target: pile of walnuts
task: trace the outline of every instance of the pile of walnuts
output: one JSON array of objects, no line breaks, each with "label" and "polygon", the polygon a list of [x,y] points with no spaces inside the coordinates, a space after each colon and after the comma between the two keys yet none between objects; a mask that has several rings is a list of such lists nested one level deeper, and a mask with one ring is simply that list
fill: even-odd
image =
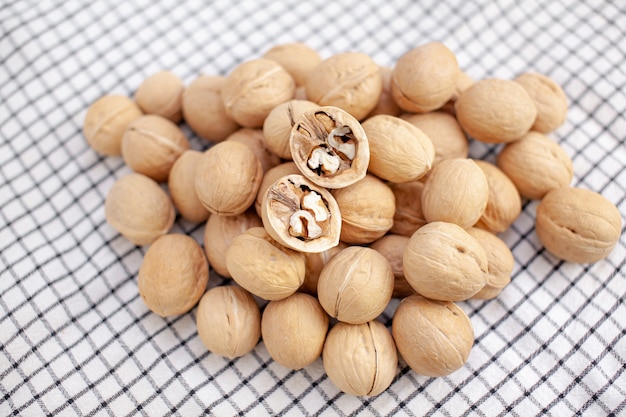
[{"label": "pile of walnuts", "polygon": [[[521,212],[522,199],[541,199],[536,212],[536,234],[549,252],[566,261],[588,263],[605,258],[617,243],[621,229],[621,214],[607,199],[592,191],[569,187],[573,177],[572,161],[558,143],[546,136],[565,121],[568,100],[560,87],[542,74],[524,73],[513,80],[487,79],[476,81],[460,70],[453,52],[439,42],[418,46],[400,57],[393,68],[381,68],[367,55],[356,52],[341,53],[324,60],[308,46],[298,43],[275,46],[261,58],[240,63],[227,77],[201,76],[186,87],[172,72],[158,72],[141,83],[133,100],[116,94],[102,97],[87,110],[83,133],[94,150],[106,155],[120,155],[134,172],[117,180],[107,194],[105,210],[108,223],[136,245],[149,245],[138,276],[138,290],[149,309],[162,316],[180,315],[197,306],[197,333],[210,351],[231,358],[249,353],[261,339],[276,363],[298,370],[322,356],[325,372],[340,390],[355,395],[376,395],[388,388],[396,374],[399,354],[417,374],[442,377],[464,366],[475,339],[470,319],[455,302],[496,297],[510,281],[515,257],[497,234],[506,231]],[[169,233],[177,214],[191,222],[204,223],[204,249],[188,235]],[[468,158],[468,138],[499,146],[496,164]],[[183,120],[198,135],[212,144],[205,152],[193,150],[178,124]],[[394,314],[391,332],[377,320],[393,297],[402,298]],[[209,267],[233,283],[207,290]]]}]

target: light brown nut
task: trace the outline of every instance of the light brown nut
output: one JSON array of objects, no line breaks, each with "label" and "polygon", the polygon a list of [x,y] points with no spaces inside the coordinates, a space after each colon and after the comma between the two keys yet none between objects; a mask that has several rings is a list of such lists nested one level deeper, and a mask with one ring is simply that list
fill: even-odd
[{"label": "light brown nut", "polygon": [[341,231],[341,216],[338,205],[331,193],[323,187],[318,187],[299,174],[293,174],[281,178],[268,188],[262,208],[262,215],[263,225],[272,238],[281,244],[291,249],[301,252],[322,252],[338,245]]},{"label": "light brown nut", "polygon": [[392,73],[392,96],[401,109],[408,112],[421,113],[432,111],[442,107],[455,93],[457,79],[459,72],[458,64],[455,56],[451,50],[441,43],[437,42],[432,42],[421,45],[410,50],[398,59]]},{"label": "light brown nut", "polygon": [[226,253],[226,266],[232,278],[241,286],[255,295],[266,300],[276,300],[285,298],[297,291],[304,281],[305,267],[304,255],[281,245],[270,237],[263,227],[253,227],[233,239]]},{"label": "light brown nut", "polygon": [[277,45],[269,49],[262,57],[273,60],[282,66],[293,78],[297,86],[301,86],[305,84],[306,80],[311,72],[322,60],[318,52],[307,45],[303,43],[296,42]]},{"label": "light brown nut", "polygon": [[313,363],[321,355],[329,324],[329,318],[315,297],[302,293],[296,293],[282,300],[270,301],[263,312],[261,323],[262,339],[271,357],[279,364],[290,369],[298,370]]},{"label": "light brown nut", "polygon": [[394,276],[394,287],[392,297],[397,298],[402,298],[415,293],[414,289],[409,285],[404,276],[403,263],[403,256],[410,237],[393,234],[387,234],[370,245],[370,247],[383,255],[390,263]]},{"label": "light brown nut", "polygon": [[368,55],[358,52],[346,52],[334,55],[324,60],[312,70],[305,83],[307,99],[323,106],[333,106],[338,107],[352,115],[356,120],[363,120],[377,104],[382,91],[383,83],[379,67]]},{"label": "light brown nut", "polygon": [[464,158],[468,158],[468,152],[469,144],[466,136],[455,118],[449,114],[441,111],[435,111],[433,112],[418,114],[406,114],[401,117],[403,119],[420,129],[431,141],[435,150],[435,155],[433,165],[445,159]]},{"label": "light brown nut", "polygon": [[143,115],[142,111],[133,101],[126,97],[121,95],[106,95],[95,101],[89,108],[85,116],[83,127],[83,133],[86,140],[93,149],[102,154],[109,156],[117,156],[121,155],[121,144],[124,133],[129,124]]},{"label": "light brown nut", "polygon": [[272,168],[265,172],[257,193],[254,205],[256,212],[260,218],[262,215],[262,205],[268,188],[278,180],[284,176],[295,174],[300,174],[300,171],[293,161],[285,162]]},{"label": "light brown nut", "polygon": [[462,92],[466,90],[474,84],[474,79],[467,74],[467,73],[463,71],[459,71],[457,78],[456,86],[455,91],[450,99],[440,110],[453,116],[457,115],[456,114],[455,109],[455,105],[456,101]]},{"label": "light brown nut", "polygon": [[428,222],[441,221],[454,223],[464,228],[468,228],[474,225],[481,217],[486,207],[489,196],[489,187],[487,179],[482,171],[473,160],[464,158],[442,160],[433,168],[426,181],[422,193],[421,206],[425,218]]},{"label": "light brown nut", "polygon": [[189,142],[179,127],[170,120],[161,116],[153,114],[147,114],[135,120],[129,125],[124,134],[121,147],[123,159],[128,166],[133,170],[148,176],[159,182],[167,181],[172,166],[178,157],[190,147]]},{"label": "light brown nut", "polygon": [[470,235],[466,230],[455,224],[443,222],[433,222],[422,227],[411,236],[403,256],[403,266],[405,278],[417,293],[431,299],[445,301],[460,301],[469,299],[484,287],[487,282],[488,259],[484,249],[477,240]]},{"label": "light brown nut", "polygon": [[264,120],[274,107],[293,98],[295,90],[295,81],[286,70],[273,60],[261,58],[241,63],[228,75],[226,81],[222,87],[221,94],[223,104],[227,114],[234,120],[243,127],[258,128],[262,127]]},{"label": "light brown nut", "polygon": [[537,111],[537,116],[531,130],[548,133],[553,131],[564,123],[566,118],[568,107],[567,97],[564,92],[558,84],[547,76],[537,73],[531,73],[527,72],[520,75],[513,80],[522,85],[530,95],[536,105]]},{"label": "light brown nut", "polygon": [[409,237],[418,229],[422,226],[427,223],[422,211],[421,202],[421,197],[424,184],[422,181],[414,181],[410,182],[397,184],[390,183],[388,184],[395,196],[396,209],[394,215],[393,224],[390,230],[391,233],[397,234]]},{"label": "light brown nut", "polygon": [[296,88],[293,99],[301,101],[306,100],[308,101],[306,94],[306,87],[303,85],[297,87]]},{"label": "light brown nut", "polygon": [[198,136],[210,142],[219,142],[223,140],[238,129],[239,125],[227,114],[221,99],[221,90],[227,78],[220,76],[201,75],[185,88],[182,98],[182,113],[185,121]]},{"label": "light brown nut", "polygon": [[195,180],[197,172],[197,167],[202,156],[201,152],[194,150],[187,150],[181,154],[179,158],[173,163],[168,179],[168,187],[171,199],[174,205],[183,218],[195,223],[205,222],[209,216],[209,212],[202,204],[198,198],[195,191]]},{"label": "light brown nut", "polygon": [[530,199],[540,199],[549,191],[553,189],[567,186],[571,183],[573,176],[573,166],[570,157],[560,145],[542,133],[531,131],[518,141],[507,145],[501,151],[497,157],[496,164],[514,183],[522,197]]},{"label": "light brown nut", "polygon": [[505,173],[492,163],[480,160],[473,160],[485,175],[489,188],[489,196],[486,207],[481,217],[476,224],[476,226],[494,233],[501,233],[508,229],[521,213],[521,197],[515,185]]},{"label": "light brown nut", "polygon": [[467,361],[474,342],[474,333],[472,324],[466,313],[453,302],[436,301],[427,299],[418,295],[413,295],[401,301],[394,315],[392,326],[392,332],[399,353],[413,371],[418,374],[434,377],[449,375],[462,367]]},{"label": "light brown nut", "polygon": [[226,263],[226,253],[231,244],[233,239],[253,227],[262,227],[262,222],[259,216],[258,217],[254,211],[248,210],[241,214],[233,216],[224,216],[214,215],[209,218],[205,226],[203,237],[205,252],[211,266],[219,275],[226,278],[230,278]]},{"label": "light brown nut", "polygon": [[229,135],[226,139],[226,141],[233,141],[245,144],[250,148],[261,163],[264,173],[275,166],[279,165],[281,161],[279,157],[266,147],[266,143],[264,139],[264,135],[261,129],[242,128]]},{"label": "light brown nut", "polygon": [[150,244],[159,237],[167,233],[171,228],[175,219],[175,212],[174,207],[169,197],[165,192],[155,181],[148,177],[137,173],[131,173],[118,179],[108,191],[105,202],[105,214],[107,222],[116,230],[126,238],[137,245],[146,245]]},{"label": "light brown nut", "polygon": [[355,246],[349,246],[331,258],[321,271],[318,282],[318,298],[325,311],[331,316],[343,322],[355,324],[364,323],[374,319],[384,311],[392,296],[394,277],[389,261],[381,254],[375,250],[367,247]]},{"label": "light brown nut", "polygon": [[495,298],[511,280],[511,276],[514,266],[514,258],[512,253],[504,241],[497,236],[485,230],[474,227],[469,229],[468,233],[478,241],[482,245],[486,252],[488,264],[487,271],[487,284],[471,298],[485,300]]},{"label": "light brown nut", "polygon": [[198,165],[195,183],[196,194],[204,206],[212,213],[222,215],[235,215],[243,213],[254,202],[263,174],[263,169],[261,163],[248,146],[234,141],[223,141],[211,147],[203,153]]},{"label": "light brown nut", "polygon": [[391,91],[392,68],[386,67],[380,67],[380,72],[382,79],[383,85],[379,100],[375,107],[370,112],[365,119],[366,119],[379,114],[384,114],[398,117],[402,111],[393,98]]},{"label": "light brown nut", "polygon": [[317,185],[328,188],[341,188],[353,184],[363,178],[366,174],[370,158],[370,151],[366,135],[360,123],[348,113],[338,107],[326,106],[304,112],[292,128],[290,139],[290,146],[292,158],[304,176]]},{"label": "light brown nut", "polygon": [[218,355],[230,358],[240,357],[252,351],[258,342],[261,334],[261,315],[259,307],[251,294],[242,288],[235,286],[219,286],[208,290],[200,300],[196,316],[196,324],[199,337],[209,351]]},{"label": "light brown nut", "polygon": [[392,228],[396,207],[394,194],[390,187],[375,176],[367,174],[363,179],[348,187],[332,191],[341,213],[342,223],[340,240],[353,244],[361,244],[370,243],[381,237]]},{"label": "light brown nut", "polygon": [[182,80],[172,72],[168,71],[160,71],[150,76],[143,81],[138,88],[135,94],[135,101],[145,114],[156,114],[177,123],[182,119],[182,96],[184,88]]},{"label": "light brown nut", "polygon": [[276,106],[268,115],[263,124],[263,133],[266,145],[269,150],[283,159],[292,159],[290,145],[291,130],[302,114],[306,111],[314,109],[319,105],[307,100],[296,100],[294,99]]},{"label": "light brown nut", "polygon": [[456,117],[463,130],[470,136],[477,140],[487,143],[508,143],[518,140],[530,130],[536,118],[537,110],[533,100],[526,90],[519,84],[510,80],[492,78],[478,81],[460,95],[455,104]]},{"label": "light brown nut", "polygon": [[375,396],[386,390],[391,384],[396,374],[398,363],[397,350],[391,334],[383,324],[377,321],[371,321],[363,324],[356,324],[338,323],[332,327],[327,336],[322,355],[325,372],[336,387],[348,394],[360,396]]},{"label": "light brown nut", "polygon": [[340,241],[338,245],[323,252],[315,253],[304,253],[305,257],[305,278],[303,283],[299,290],[312,295],[317,296],[317,289],[320,273],[324,267],[332,257],[348,246],[348,245]]},{"label": "light brown nut", "polygon": [[399,183],[413,181],[422,177],[431,169],[435,154],[435,150],[433,144],[428,136],[418,128],[406,121],[397,117],[386,115],[376,115],[364,121],[362,127],[367,137],[370,149],[370,161],[368,170],[383,180]]},{"label": "light brown nut", "polygon": [[188,312],[196,305],[206,290],[209,276],[208,264],[202,248],[193,238],[182,234],[168,234],[158,238],[147,250],[138,274],[138,287],[140,295],[148,308],[155,313],[163,317],[179,315]]},{"label": "light brown nut", "polygon": [[623,223],[619,210],[610,201],[600,194],[586,189],[567,187],[555,189],[547,193],[537,207],[535,228],[538,238],[547,250],[556,257],[569,262],[582,263],[590,263],[599,261],[607,257],[619,241]]}]

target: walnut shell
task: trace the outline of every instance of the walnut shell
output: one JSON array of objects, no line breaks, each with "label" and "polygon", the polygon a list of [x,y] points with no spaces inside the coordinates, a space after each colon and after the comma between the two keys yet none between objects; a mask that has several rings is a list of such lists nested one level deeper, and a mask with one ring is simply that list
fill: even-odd
[{"label": "walnut shell", "polygon": [[390,300],[393,290],[394,276],[389,261],[381,254],[375,250],[367,247],[349,246],[331,258],[321,271],[318,282],[318,298],[325,311],[331,316],[343,322],[355,324],[364,323],[373,319],[383,312]]},{"label": "walnut shell", "polygon": [[533,100],[537,109],[537,115],[531,130],[538,131],[542,133],[548,133],[553,131],[564,123],[566,118],[568,107],[567,96],[558,84],[548,77],[542,74],[526,72],[519,75],[514,80],[525,88]]},{"label": "walnut shell", "polygon": [[422,211],[421,202],[421,197],[424,185],[423,181],[419,180],[410,182],[397,184],[391,183],[388,184],[394,194],[395,198],[396,207],[393,220],[393,224],[390,230],[391,233],[397,234],[409,237],[418,229],[422,226],[427,223]]},{"label": "walnut shell", "polygon": [[357,120],[348,113],[338,107],[326,106],[304,112],[292,128],[290,139],[290,146],[292,158],[304,176],[317,185],[328,188],[341,188],[353,184],[361,179],[366,175],[370,157],[369,144],[363,128]]},{"label": "walnut shell", "polygon": [[302,293],[296,293],[282,300],[269,301],[262,315],[261,325],[262,339],[270,355],[276,362],[285,367],[296,370],[312,364],[321,355],[329,325],[329,318],[315,297]]},{"label": "walnut shell", "polygon": [[316,296],[318,283],[321,272],[324,267],[332,257],[347,247],[348,245],[340,241],[338,245],[323,252],[315,253],[304,253],[305,257],[305,278],[303,283],[299,290],[300,291]]},{"label": "walnut shell", "polygon": [[374,396],[380,394],[390,386],[396,374],[398,363],[397,350],[393,339],[389,331],[384,325],[377,321],[371,321],[363,324],[357,324],[337,323],[328,333],[322,354],[324,370],[335,386],[345,393],[361,396]]},{"label": "walnut shell", "polygon": [[571,159],[566,152],[558,143],[541,133],[531,131],[518,141],[507,145],[499,153],[496,161],[497,165],[513,182],[522,196],[529,199],[540,199],[549,191],[553,189],[567,186],[571,183],[573,176],[573,167]]},{"label": "walnut shell", "polygon": [[303,86],[309,75],[322,60],[317,51],[314,50],[304,43],[294,42],[274,46],[267,51],[263,56],[263,58],[274,60],[284,68],[293,78],[297,86]]},{"label": "walnut shell", "polygon": [[392,323],[392,333],[399,353],[413,371],[421,375],[436,377],[448,375],[461,368],[467,361],[474,342],[474,333],[471,321],[465,312],[454,303],[450,302],[430,300],[418,295],[413,295],[402,300],[395,312]]},{"label": "walnut shell", "polygon": [[135,101],[145,114],[155,114],[170,120],[175,123],[181,122],[182,114],[182,96],[184,88],[182,80],[172,72],[168,71],[160,71],[145,79],[138,88],[135,94]]},{"label": "walnut shell", "polygon": [[464,158],[468,158],[468,153],[469,143],[465,134],[455,118],[449,114],[441,111],[436,111],[432,112],[419,114],[406,114],[400,117],[420,129],[431,141],[435,150],[433,165],[445,159]]},{"label": "walnut shell", "polygon": [[219,142],[223,140],[238,129],[239,125],[233,120],[227,114],[221,99],[221,90],[227,78],[218,76],[201,75],[184,89],[182,100],[182,112],[185,121],[198,136],[210,142]]},{"label": "walnut shell", "polygon": [[121,155],[121,144],[124,133],[129,124],[143,115],[141,109],[131,100],[128,97],[120,95],[108,95],[100,98],[93,103],[89,108],[85,116],[83,127],[83,133],[86,140],[93,149],[102,154],[109,156],[116,156]]},{"label": "walnut shell", "polygon": [[140,295],[150,310],[163,317],[178,315],[188,312],[196,305],[206,290],[209,276],[208,263],[200,245],[191,237],[181,234],[169,234],[160,237],[148,248],[138,274],[138,286]]},{"label": "walnut shell", "polygon": [[476,239],[471,236],[466,230],[455,224],[443,222],[434,222],[426,225],[417,230],[410,239],[403,255],[403,266],[405,278],[417,293],[434,300],[451,301],[460,301],[469,299],[484,287],[487,282],[488,260],[485,250]]},{"label": "walnut shell", "polygon": [[358,52],[347,52],[334,55],[324,60],[310,72],[305,84],[307,99],[323,106],[333,106],[341,108],[358,120],[364,119],[377,104],[382,91],[383,85],[379,67],[368,55]]},{"label": "walnut shell", "polygon": [[393,234],[388,234],[370,244],[370,248],[375,250],[382,254],[390,263],[394,277],[394,287],[392,295],[393,298],[403,298],[416,292],[409,284],[404,277],[403,262],[403,256],[410,237]]},{"label": "walnut shell", "polygon": [[276,300],[285,298],[297,291],[304,281],[305,267],[304,255],[283,246],[271,238],[263,227],[253,227],[233,239],[226,253],[226,266],[232,278],[241,286],[255,295],[266,300]]},{"label": "walnut shell", "polygon": [[474,227],[468,229],[468,233],[478,241],[483,247],[487,256],[487,284],[471,298],[485,300],[494,298],[501,292],[504,287],[510,283],[515,261],[512,253],[504,241],[497,236],[485,230]]},{"label": "walnut shell", "polygon": [[489,188],[489,195],[486,207],[476,226],[494,233],[505,232],[521,213],[522,203],[520,195],[515,185],[507,175],[496,166],[488,162],[480,160],[473,160],[485,175]]},{"label": "walnut shell", "polygon": [[370,243],[381,237],[391,229],[396,209],[395,202],[395,197],[390,187],[375,176],[367,174],[363,179],[352,185],[341,189],[333,190],[333,194],[341,212],[342,222],[340,240],[353,244],[361,244]]},{"label": "walnut shell", "polygon": [[259,307],[251,294],[242,288],[235,286],[219,286],[208,290],[200,300],[196,316],[196,324],[199,337],[208,350],[215,354],[229,358],[240,357],[252,351],[258,342],[261,334],[261,315]]},{"label": "walnut shell", "polygon": [[485,175],[473,160],[461,158],[444,160],[435,165],[425,182],[421,198],[421,208],[427,222],[442,221],[454,223],[464,228],[468,228],[474,225],[481,217],[486,207],[489,196],[489,186]]},{"label": "walnut shell", "polygon": [[285,176],[293,174],[300,174],[300,171],[293,161],[285,162],[269,169],[264,174],[258,190],[254,205],[256,212],[260,218],[262,215],[262,207],[264,199],[267,193],[268,188],[272,185],[279,179]]},{"label": "walnut shell", "polygon": [[607,199],[600,194],[586,189],[567,187],[562,187],[548,192],[543,198],[537,207],[535,228],[538,238],[547,250],[556,257],[569,262],[582,263],[590,263],[599,261],[607,257],[619,241],[622,228],[622,219],[619,210]]},{"label": "walnut shell", "polygon": [[232,119],[243,127],[258,128],[262,127],[265,119],[274,107],[293,98],[295,90],[295,82],[289,73],[281,66],[273,60],[262,58],[240,63],[227,77],[226,81],[222,87],[221,94],[223,104],[226,112]]},{"label": "walnut shell", "polygon": [[261,163],[264,173],[275,166],[279,165],[281,161],[279,157],[267,148],[262,129],[241,128],[230,135],[226,138],[226,141],[233,141],[245,144],[250,148]]},{"label": "walnut shell", "polygon": [[126,130],[123,137],[121,147],[122,155],[125,162],[132,170],[148,176],[159,182],[167,181],[172,166],[178,157],[190,147],[189,142],[180,128],[170,120],[155,114],[147,114],[133,121]]},{"label": "walnut shell", "polygon": [[187,150],[181,154],[179,158],[173,164],[168,177],[168,188],[174,205],[182,217],[192,222],[198,223],[206,221],[210,213],[202,204],[196,195],[195,186],[195,180],[197,172],[197,167],[202,156],[201,152],[194,150]]},{"label": "walnut shell", "polygon": [[263,224],[267,231],[276,241],[289,248],[302,252],[322,252],[338,245],[341,231],[341,216],[338,205],[331,193],[324,188],[315,185],[299,174],[293,174],[281,178],[268,188],[262,208],[262,214]]},{"label": "walnut shell", "polygon": [[537,115],[537,110],[533,100],[526,90],[519,84],[510,80],[492,78],[478,81],[460,95],[455,104],[456,118],[465,132],[475,139],[487,143],[507,143],[516,141],[526,134],[531,128]]},{"label": "walnut shell", "polygon": [[368,140],[370,151],[370,162],[367,170],[384,180],[399,183],[413,181],[422,177],[431,169],[435,154],[435,149],[429,137],[412,124],[397,117],[386,115],[376,115],[363,122],[362,126]]},{"label": "walnut shell", "polygon": [[414,48],[402,55],[397,61],[392,74],[392,95],[400,108],[408,112],[423,113],[435,110],[443,106],[455,93],[457,77],[460,71],[454,53],[440,42],[430,42]]},{"label": "walnut shell", "polygon": [[457,78],[456,84],[455,91],[450,99],[440,110],[454,117],[456,116],[455,107],[456,101],[460,95],[462,93],[474,84],[475,80],[464,71],[459,71]]},{"label": "walnut shell", "polygon": [[297,100],[293,99],[277,106],[269,113],[264,122],[263,127],[263,134],[266,146],[269,150],[281,158],[291,160],[292,158],[290,146],[290,141],[291,131],[294,125],[299,119],[304,112],[318,108],[317,104],[307,100]]},{"label": "walnut shell", "polygon": [[382,79],[382,90],[377,104],[370,112],[365,119],[365,120],[373,116],[380,114],[384,114],[398,117],[402,111],[393,98],[391,91],[392,68],[386,67],[380,67],[380,72]]},{"label": "walnut shell", "polygon": [[210,217],[206,223],[203,236],[204,248],[207,258],[212,268],[220,275],[226,278],[230,278],[226,263],[226,253],[231,244],[233,239],[253,227],[262,227],[262,222],[259,216],[258,217],[254,211],[248,210],[243,213],[233,216],[224,216],[214,215]]},{"label": "walnut shell", "polygon": [[127,239],[137,245],[147,245],[168,232],[171,228],[175,219],[175,212],[174,207],[169,197],[161,187],[152,179],[144,175],[136,173],[131,173],[118,179],[108,191],[105,202],[105,214],[107,222]]},{"label": "walnut shell", "polygon": [[195,183],[196,194],[204,206],[212,213],[222,215],[235,215],[243,213],[254,202],[263,174],[262,165],[251,149],[247,145],[234,141],[223,141],[211,147],[204,152],[198,165]]}]

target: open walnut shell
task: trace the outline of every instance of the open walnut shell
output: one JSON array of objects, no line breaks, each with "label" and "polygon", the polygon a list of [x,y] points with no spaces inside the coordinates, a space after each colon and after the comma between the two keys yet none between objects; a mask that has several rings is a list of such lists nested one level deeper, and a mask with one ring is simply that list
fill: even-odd
[{"label": "open walnut shell", "polygon": [[291,174],[278,179],[267,191],[262,208],[262,215],[263,223],[270,236],[283,245],[300,252],[313,253],[323,252],[338,245],[341,231],[341,217],[337,203],[329,191],[312,183],[300,174]]},{"label": "open walnut shell", "polygon": [[290,139],[290,149],[294,161],[304,176],[317,185],[328,188],[343,188],[356,182],[365,176],[369,164],[370,152],[368,141],[365,133],[358,120],[342,109],[332,106],[323,106],[303,113],[292,129]]}]

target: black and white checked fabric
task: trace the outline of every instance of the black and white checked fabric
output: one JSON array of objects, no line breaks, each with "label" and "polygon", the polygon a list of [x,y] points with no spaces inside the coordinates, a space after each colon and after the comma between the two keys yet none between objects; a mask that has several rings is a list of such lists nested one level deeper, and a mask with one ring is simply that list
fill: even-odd
[{"label": "black and white checked fabric", "polygon": [[[290,371],[273,362],[261,342],[252,353],[232,361],[207,353],[195,330],[195,312],[165,320],[149,312],[138,295],[136,276],[145,249],[133,246],[105,223],[103,201],[114,180],[129,172],[120,158],[102,157],[88,147],[80,131],[87,106],[106,93],[131,95],[146,76],[167,68],[189,83],[201,73],[226,75],[238,62],[259,56],[275,44],[302,40],[325,56],[352,50],[370,54],[379,64],[391,66],[406,50],[431,40],[440,40],[456,53],[461,67],[475,79],[490,77],[511,78],[526,69],[543,73],[562,85],[571,103],[566,123],[552,135],[573,159],[576,186],[597,190],[626,213],[626,4],[622,1],[422,1],[212,1],[130,1],[4,1],[0,6],[0,415],[38,416],[43,415],[217,415],[442,415],[446,416],[619,415],[626,413],[626,272],[626,236],[606,260],[592,265],[563,264],[542,249],[533,230],[536,202],[526,202],[520,219],[502,237],[512,247],[516,262],[512,283],[493,301],[459,303],[470,316],[475,329],[475,344],[466,366],[448,377],[434,379],[416,375],[402,361],[391,387],[374,399],[341,394],[324,374],[321,359],[301,371]],[[493,161],[499,147],[471,143],[470,156]],[[202,243],[202,227],[178,219],[173,231],[187,233]],[[396,300],[379,319],[390,326]],[[186,130],[195,149],[205,149],[207,144]],[[222,284],[214,276],[210,285]]]}]

